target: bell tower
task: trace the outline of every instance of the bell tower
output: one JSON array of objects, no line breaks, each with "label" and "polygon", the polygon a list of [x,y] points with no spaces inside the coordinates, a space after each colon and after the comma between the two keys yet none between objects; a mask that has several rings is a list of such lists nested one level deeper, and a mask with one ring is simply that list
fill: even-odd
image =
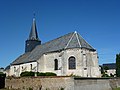
[{"label": "bell tower", "polygon": [[34,17],[33,20],[31,30],[29,36],[30,37],[26,40],[25,47],[25,54],[27,52],[31,52],[36,46],[41,44],[41,41],[39,40],[36,26],[36,21]]}]

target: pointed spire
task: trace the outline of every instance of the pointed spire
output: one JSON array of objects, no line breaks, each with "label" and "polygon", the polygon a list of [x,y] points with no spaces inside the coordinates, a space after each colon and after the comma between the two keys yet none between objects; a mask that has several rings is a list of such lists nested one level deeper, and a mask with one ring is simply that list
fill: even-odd
[{"label": "pointed spire", "polygon": [[36,23],[35,16],[34,16],[31,29],[30,36],[29,34],[29,39],[27,40],[39,40],[37,32]]},{"label": "pointed spire", "polygon": [[25,54],[27,52],[31,52],[37,45],[41,45],[41,41],[39,40],[36,26],[35,13],[34,16],[31,29],[29,37],[26,41],[25,46]]}]

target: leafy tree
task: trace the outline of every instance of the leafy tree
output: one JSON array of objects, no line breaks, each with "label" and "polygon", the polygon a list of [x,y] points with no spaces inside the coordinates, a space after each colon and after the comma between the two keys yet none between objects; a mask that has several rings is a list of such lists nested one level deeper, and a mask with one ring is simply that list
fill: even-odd
[{"label": "leafy tree", "polygon": [[104,70],[109,70],[108,66],[104,66],[104,68],[103,66]]},{"label": "leafy tree", "polygon": [[5,76],[7,75],[2,72],[0,72],[0,77],[7,77]]},{"label": "leafy tree", "polygon": [[120,53],[116,55],[116,76],[119,77],[120,77]]}]

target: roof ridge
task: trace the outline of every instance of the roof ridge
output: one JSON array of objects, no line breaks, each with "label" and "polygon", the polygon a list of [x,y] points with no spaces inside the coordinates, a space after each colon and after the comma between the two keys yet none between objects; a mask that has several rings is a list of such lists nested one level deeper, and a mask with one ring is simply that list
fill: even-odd
[{"label": "roof ridge", "polygon": [[76,32],[74,32],[67,44],[64,49],[66,49],[70,43],[72,39]]},{"label": "roof ridge", "polygon": [[77,39],[79,45],[81,48],[81,44],[80,41],[78,37],[78,34],[79,33],[75,32]]}]

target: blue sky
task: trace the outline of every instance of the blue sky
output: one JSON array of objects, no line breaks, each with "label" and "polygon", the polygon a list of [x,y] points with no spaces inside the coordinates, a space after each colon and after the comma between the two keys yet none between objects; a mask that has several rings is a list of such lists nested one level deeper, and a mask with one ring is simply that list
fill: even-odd
[{"label": "blue sky", "polygon": [[31,27],[33,15],[34,12],[36,14],[36,18],[37,28],[39,35],[39,37],[43,43],[56,38],[67,33],[76,31],[91,45],[96,49],[97,49],[99,57],[99,64],[115,62],[115,55],[120,52],[120,1],[118,0],[0,0],[0,35],[1,40],[0,49],[0,67],[5,67],[8,65],[20,55],[24,53],[25,43],[25,41],[28,37]]}]

